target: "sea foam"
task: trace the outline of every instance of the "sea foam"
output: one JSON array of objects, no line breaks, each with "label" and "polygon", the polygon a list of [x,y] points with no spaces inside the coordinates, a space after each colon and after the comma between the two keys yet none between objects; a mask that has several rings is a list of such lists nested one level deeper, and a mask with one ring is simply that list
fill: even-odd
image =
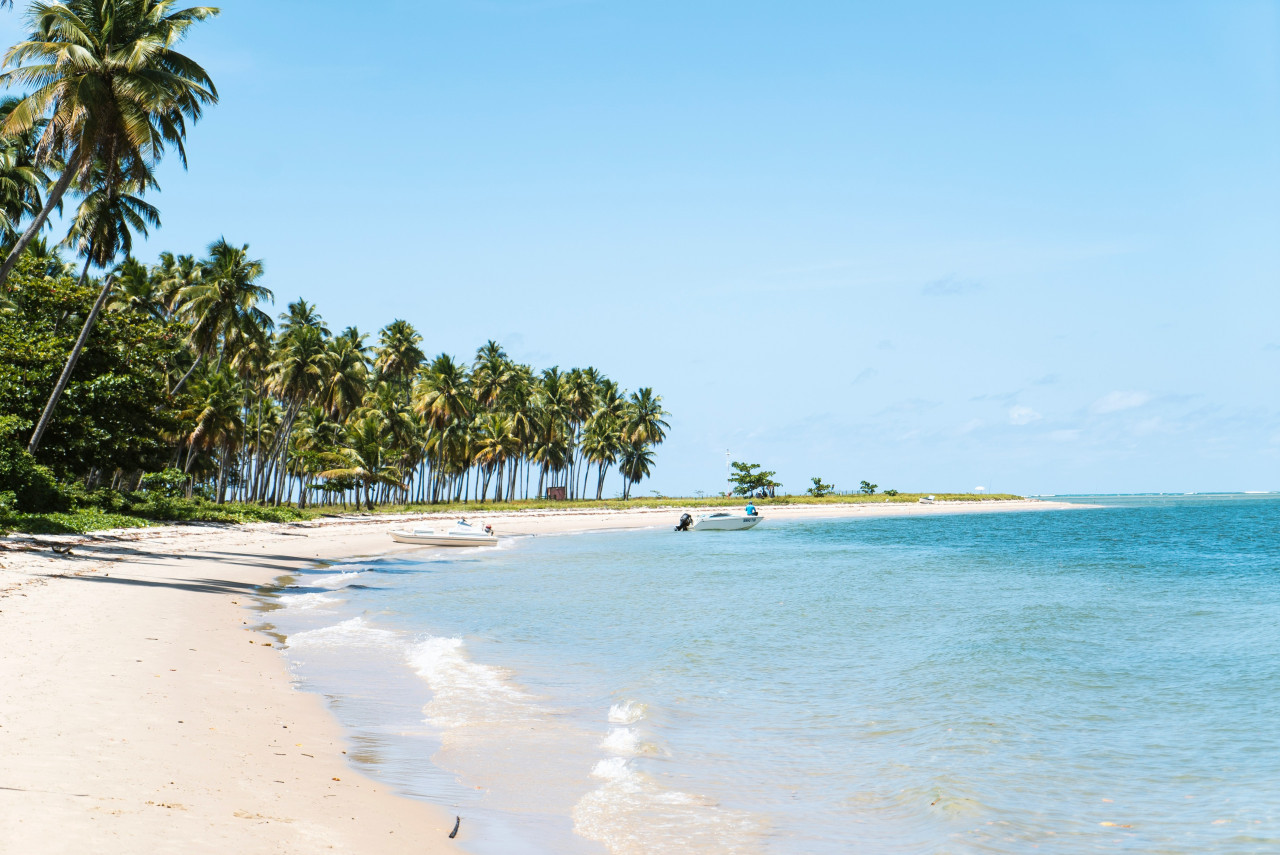
[{"label": "sea foam", "polygon": [[290,594],[281,595],[277,601],[282,607],[299,611],[327,608],[342,602],[341,598],[322,592],[310,592],[312,593]]},{"label": "sea foam", "polygon": [[510,673],[504,669],[474,662],[469,657],[462,639],[445,637],[430,637],[410,645],[407,654],[408,663],[427,683],[434,695],[425,710],[428,722],[438,727],[447,728],[483,723],[511,723],[536,717],[538,713],[531,697],[510,682]]},{"label": "sea foam", "polygon": [[612,705],[609,710],[608,717],[609,723],[631,725],[645,718],[647,711],[647,705],[634,701],[628,700],[621,703]]},{"label": "sea foam", "polygon": [[305,631],[289,636],[287,644],[291,648],[342,648],[371,647],[384,649],[402,647],[405,643],[396,633],[371,626],[361,615],[334,625]]}]

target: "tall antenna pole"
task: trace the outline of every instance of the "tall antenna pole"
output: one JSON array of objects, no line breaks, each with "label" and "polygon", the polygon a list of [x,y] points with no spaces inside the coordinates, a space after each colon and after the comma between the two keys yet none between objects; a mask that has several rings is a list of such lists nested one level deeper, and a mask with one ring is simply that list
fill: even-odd
[{"label": "tall antenna pole", "polygon": [[726,483],[727,489],[726,496],[732,496],[732,480],[731,476],[730,451],[726,449]]}]

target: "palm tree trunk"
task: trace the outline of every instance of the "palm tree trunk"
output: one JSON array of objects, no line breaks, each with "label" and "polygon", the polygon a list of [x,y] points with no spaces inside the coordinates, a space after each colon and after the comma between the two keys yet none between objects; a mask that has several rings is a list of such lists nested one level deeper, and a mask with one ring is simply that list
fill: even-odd
[{"label": "palm tree trunk", "polygon": [[[79,336],[65,365],[62,373],[45,407],[28,445],[28,452],[34,455],[38,448],[42,437],[49,424],[59,399],[69,382],[72,373],[97,317],[105,303],[114,284],[114,276],[108,275],[101,291],[88,317],[85,321]],[[81,276],[81,283],[85,279],[92,254],[92,246]]]},{"label": "palm tree trunk", "polygon": [[169,393],[171,395],[175,395],[183,386],[199,364],[202,357],[198,353],[190,369],[182,376],[178,382]]},{"label": "palm tree trunk", "polygon": [[226,481],[225,477],[227,465],[227,458],[230,452],[230,437],[227,437],[224,441],[222,450],[217,482],[216,503],[220,505],[225,503],[225,491]]},{"label": "palm tree trunk", "polygon": [[73,180],[83,158],[78,156],[65,166],[62,174],[52,188],[43,208],[21,236],[0,267],[0,287],[3,287],[22,253],[44,225],[53,209],[58,205]]}]

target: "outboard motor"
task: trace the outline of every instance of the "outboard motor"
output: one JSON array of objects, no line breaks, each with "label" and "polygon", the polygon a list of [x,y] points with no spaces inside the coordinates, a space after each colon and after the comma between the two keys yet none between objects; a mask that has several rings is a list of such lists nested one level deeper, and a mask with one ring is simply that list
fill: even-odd
[{"label": "outboard motor", "polygon": [[693,519],[691,515],[685,512],[680,518],[678,526],[674,530],[680,532],[688,531]]}]

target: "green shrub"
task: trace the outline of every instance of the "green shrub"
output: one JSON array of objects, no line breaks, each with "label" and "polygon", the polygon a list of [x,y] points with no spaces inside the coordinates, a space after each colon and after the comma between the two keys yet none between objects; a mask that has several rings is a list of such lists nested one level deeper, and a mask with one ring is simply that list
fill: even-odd
[{"label": "green shrub", "polygon": [[14,510],[37,513],[57,512],[68,510],[71,504],[68,495],[60,489],[51,471],[37,463],[22,445],[19,433],[30,427],[25,421],[13,416],[0,416],[0,491],[13,494]]},{"label": "green shrub", "polygon": [[171,498],[185,498],[188,477],[179,469],[170,467],[158,472],[146,474],[142,479],[140,486],[141,491]]}]

